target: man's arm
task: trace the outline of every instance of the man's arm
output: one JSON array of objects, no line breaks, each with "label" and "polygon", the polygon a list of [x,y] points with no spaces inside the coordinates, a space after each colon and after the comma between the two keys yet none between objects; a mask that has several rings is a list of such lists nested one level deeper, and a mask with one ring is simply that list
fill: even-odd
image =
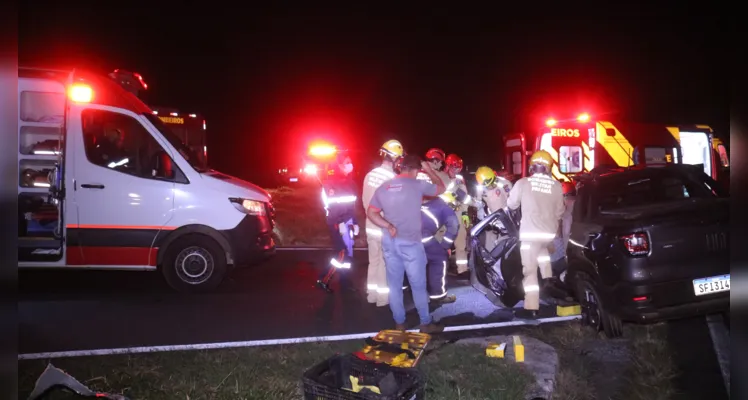
[{"label": "man's arm", "polygon": [[431,181],[436,187],[436,194],[424,193],[427,195],[432,196],[436,196],[442,193],[446,190],[445,183],[441,179],[436,173],[434,169],[426,162],[422,162],[423,172],[427,174]]},{"label": "man's arm", "polygon": [[520,207],[521,203],[521,189],[524,181],[520,180],[513,186],[509,194],[507,201],[507,205],[510,209],[515,210]]}]

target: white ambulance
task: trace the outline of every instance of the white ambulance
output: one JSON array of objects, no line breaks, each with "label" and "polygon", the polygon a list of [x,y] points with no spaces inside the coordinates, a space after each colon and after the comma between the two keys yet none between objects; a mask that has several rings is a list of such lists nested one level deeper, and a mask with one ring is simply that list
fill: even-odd
[{"label": "white ambulance", "polygon": [[266,258],[276,252],[272,234],[274,213],[269,193],[255,185],[204,167],[197,156],[140,100],[106,76],[80,71],[58,71],[20,67],[18,84],[19,174],[19,215],[18,246],[19,268],[45,268],[161,271],[172,287],[185,293],[215,290],[233,266],[247,265]]}]

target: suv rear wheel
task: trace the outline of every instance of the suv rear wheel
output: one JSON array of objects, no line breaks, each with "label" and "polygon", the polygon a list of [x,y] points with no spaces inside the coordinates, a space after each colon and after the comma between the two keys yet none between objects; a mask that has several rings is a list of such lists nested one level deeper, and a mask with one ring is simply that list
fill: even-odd
[{"label": "suv rear wheel", "polygon": [[621,337],[623,333],[622,321],[606,309],[590,277],[585,274],[580,274],[576,280],[576,296],[582,306],[582,317],[583,323],[590,326],[598,332],[602,330],[608,338],[614,338]]},{"label": "suv rear wheel", "polygon": [[225,252],[217,242],[208,236],[200,234],[188,234],[172,242],[166,250],[161,267],[162,272],[168,284],[177,291],[185,293],[192,293],[212,291],[220,285],[227,274],[228,269]]}]

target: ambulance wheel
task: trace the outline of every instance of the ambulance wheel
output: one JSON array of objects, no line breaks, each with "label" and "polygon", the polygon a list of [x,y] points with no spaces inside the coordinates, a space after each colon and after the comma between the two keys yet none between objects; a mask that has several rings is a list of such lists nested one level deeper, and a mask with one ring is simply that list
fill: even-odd
[{"label": "ambulance wheel", "polygon": [[609,312],[604,305],[595,286],[590,277],[585,274],[580,274],[576,280],[576,295],[582,307],[582,319],[583,323],[593,328],[598,332],[602,330],[607,338],[617,338],[623,336],[623,330],[622,321],[617,317]]},{"label": "ambulance wheel", "polygon": [[228,271],[226,256],[221,246],[213,239],[207,236],[199,234],[189,234],[175,240],[166,250],[161,268],[163,274],[168,284],[174,289],[180,292],[189,293],[207,292],[216,289],[222,282]]}]

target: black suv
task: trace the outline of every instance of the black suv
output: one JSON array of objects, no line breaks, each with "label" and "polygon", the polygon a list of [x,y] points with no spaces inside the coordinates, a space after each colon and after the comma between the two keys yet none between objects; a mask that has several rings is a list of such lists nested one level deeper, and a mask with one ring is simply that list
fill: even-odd
[{"label": "black suv", "polygon": [[574,207],[571,237],[567,251],[568,265],[566,283],[582,306],[584,321],[612,338],[622,335],[622,321],[647,322],[717,312],[729,312],[730,278],[729,245],[729,195],[699,167],[684,165],[669,165],[664,167],[636,167],[604,170],[578,177],[578,189]]}]

